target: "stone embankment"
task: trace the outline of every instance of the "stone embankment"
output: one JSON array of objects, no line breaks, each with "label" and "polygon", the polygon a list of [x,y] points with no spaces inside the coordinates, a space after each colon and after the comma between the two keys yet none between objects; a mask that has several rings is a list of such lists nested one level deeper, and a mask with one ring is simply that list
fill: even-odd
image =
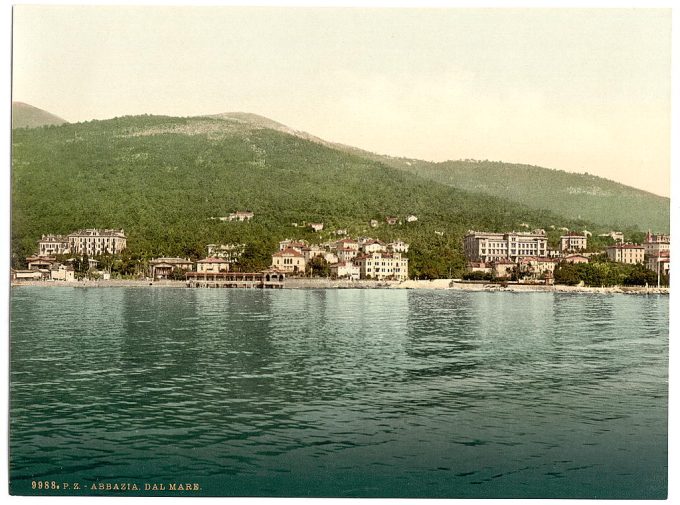
[{"label": "stone embankment", "polygon": [[98,288],[99,287],[166,287],[183,288],[187,286],[186,281],[164,280],[160,281],[142,280],[117,280],[61,281],[12,281],[12,286],[29,286],[52,287]]},{"label": "stone embankment", "polygon": [[[361,280],[356,281],[344,280],[336,280],[324,278],[289,278],[285,280],[284,289],[434,289],[438,290],[445,289],[464,291],[542,292],[601,293],[607,294],[614,293],[637,294],[669,294],[669,288],[621,286],[611,287],[591,287],[558,285],[502,284],[462,282],[450,279],[393,281]],[[11,286],[70,287],[82,288],[113,287],[162,287],[183,288],[187,287],[186,281],[178,281],[166,280],[159,281],[141,280],[99,280],[74,282],[58,281],[13,281]]]}]

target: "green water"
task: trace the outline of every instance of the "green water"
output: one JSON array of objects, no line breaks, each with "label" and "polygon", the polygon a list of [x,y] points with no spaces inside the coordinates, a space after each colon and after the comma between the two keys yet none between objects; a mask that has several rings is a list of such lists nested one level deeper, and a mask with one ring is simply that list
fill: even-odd
[{"label": "green water", "polygon": [[[13,494],[72,494],[502,498],[664,498],[667,486],[668,296],[387,290],[200,290],[147,288],[14,288],[11,292],[10,477]],[[179,483],[198,484],[199,491],[144,491],[144,484]],[[92,484],[136,484],[138,491],[92,490]],[[32,489],[44,481],[57,483],[60,489]]]}]

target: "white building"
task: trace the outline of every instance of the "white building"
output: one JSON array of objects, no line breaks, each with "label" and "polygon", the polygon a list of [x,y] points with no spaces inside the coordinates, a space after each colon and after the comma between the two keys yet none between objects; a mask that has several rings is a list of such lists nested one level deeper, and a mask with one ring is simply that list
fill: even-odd
[{"label": "white building", "polygon": [[52,280],[57,280],[71,282],[75,282],[75,273],[73,267],[68,267],[64,265],[59,265],[58,267],[51,270],[50,273]]},{"label": "white building", "polygon": [[670,251],[670,236],[663,234],[653,234],[650,232],[648,232],[644,241],[643,245],[645,252],[648,256],[655,256],[659,255],[662,251]]},{"label": "white building", "polygon": [[331,252],[324,252],[322,256],[326,261],[329,264],[333,264],[338,263],[339,259],[337,255]]},{"label": "white building", "polygon": [[624,234],[621,232],[615,231],[611,231],[608,233],[597,235],[600,237],[609,237],[618,242],[623,242],[624,240]]},{"label": "white building", "polygon": [[340,248],[336,249],[336,254],[339,262],[350,262],[356,258],[358,254],[358,250],[353,248],[347,247],[343,247],[345,248]]},{"label": "white building", "polygon": [[330,266],[331,275],[336,278],[344,278],[354,280],[360,279],[360,267],[351,262],[338,262]]},{"label": "white building", "polygon": [[303,249],[307,248],[308,246],[307,242],[302,240],[301,241],[295,240],[286,239],[279,242],[279,252],[290,248],[302,253]]},{"label": "white building", "polygon": [[560,251],[565,252],[574,252],[587,249],[587,237],[585,234],[583,235],[574,232],[570,232],[560,237]]},{"label": "white building", "polygon": [[301,251],[306,261],[307,262],[311,261],[313,257],[320,256],[324,256],[326,251],[321,247],[317,245],[310,245],[310,246],[302,248]]},{"label": "white building", "polygon": [[367,253],[382,252],[386,251],[386,247],[384,243],[379,240],[370,240],[363,243],[360,247],[363,252]]},{"label": "white building", "polygon": [[245,252],[246,244],[207,244],[207,253],[208,257],[213,257],[225,259],[230,263],[235,263],[243,254]]},{"label": "white building", "polygon": [[645,250],[643,246],[635,244],[617,244],[612,246],[608,246],[606,249],[607,256],[611,261],[629,264],[636,264],[644,262]]},{"label": "white building", "polygon": [[388,251],[389,250],[393,252],[406,253],[407,253],[410,245],[400,240],[398,240],[387,244]]},{"label": "white building", "polygon": [[359,248],[359,244],[357,241],[350,238],[343,238],[343,239],[336,241],[333,245],[334,248],[340,250],[338,249],[348,248],[353,249],[358,252]]},{"label": "white building", "polygon": [[272,263],[271,267],[276,270],[291,273],[305,273],[306,261],[303,253],[292,248],[287,248],[272,255]]},{"label": "white building", "polygon": [[553,275],[559,260],[549,258],[533,257],[527,257],[519,260],[518,266],[520,274],[525,278],[536,280],[545,279],[547,271],[548,272]]},{"label": "white building", "polygon": [[656,255],[652,255],[647,257],[646,262],[646,268],[654,272],[666,275],[669,275],[670,267],[670,251],[663,251]]},{"label": "white building", "polygon": [[161,258],[156,258],[149,261],[150,272],[152,279],[164,279],[170,276],[174,270],[192,271],[193,267],[193,263],[189,258],[167,257],[159,257]]},{"label": "white building", "polygon": [[47,235],[42,235],[41,239],[38,242],[38,256],[47,256],[57,254],[68,254],[69,242],[66,236],[49,234]]},{"label": "white building", "polygon": [[408,279],[408,259],[403,257],[398,253],[373,252],[361,255],[356,258],[354,263],[360,267],[360,277],[366,279],[368,278],[381,280],[385,279],[404,280]]},{"label": "white building", "polygon": [[254,217],[254,213],[250,211],[236,211],[238,212],[230,213],[227,220],[232,221],[237,221],[241,222],[245,221],[249,221]]},{"label": "white building", "polygon": [[322,223],[309,223],[308,226],[315,232],[319,232],[323,230],[324,226],[324,224]]},{"label": "white building", "polygon": [[56,235],[43,235],[38,242],[38,254],[42,256],[53,254],[76,254],[94,256],[108,253],[113,254],[119,253],[126,248],[126,237],[123,230],[109,229],[102,230],[101,229],[85,229],[74,232],[66,236]]},{"label": "white building", "polygon": [[90,256],[95,256],[108,253],[113,254],[119,253],[126,248],[126,237],[123,229],[118,230],[114,229],[106,229],[102,230],[96,229],[85,229],[74,232],[68,235],[69,251],[70,254],[86,254]]},{"label": "white building", "polygon": [[196,272],[210,273],[229,272],[229,263],[226,259],[215,257],[209,257],[204,259],[196,261],[197,268]]},{"label": "white building", "polygon": [[466,258],[470,261],[477,261],[488,262],[503,259],[508,259],[514,262],[523,257],[535,256],[544,258],[547,254],[547,237],[543,234],[539,234],[524,232],[500,233],[491,233],[471,231],[464,237],[464,250]]}]

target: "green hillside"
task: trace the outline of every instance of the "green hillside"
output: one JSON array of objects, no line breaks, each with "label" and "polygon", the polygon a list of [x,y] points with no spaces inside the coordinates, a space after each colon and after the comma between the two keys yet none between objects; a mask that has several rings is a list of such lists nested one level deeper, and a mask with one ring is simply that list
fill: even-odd
[{"label": "green hillside", "polygon": [[468,160],[437,163],[418,160],[372,155],[372,159],[380,160],[394,167],[452,187],[504,198],[521,203],[535,209],[549,209],[568,218],[582,219],[603,225],[610,225],[615,228],[635,227],[668,233],[670,229],[670,199],[656,195],[595,176],[548,169],[536,166],[498,162]]},{"label": "green hillside", "polygon": [[[244,118],[135,116],[37,129],[13,130],[12,189],[12,245],[14,265],[19,265],[25,256],[33,252],[40,234],[53,233],[65,234],[82,227],[123,227],[127,234],[130,254],[141,261],[157,255],[204,256],[207,243],[246,242],[248,246],[243,268],[267,267],[278,240],[286,238],[328,239],[332,230],[347,227],[352,235],[368,235],[386,240],[401,238],[413,244],[410,251],[412,276],[439,276],[462,271],[462,237],[467,229],[504,230],[552,226],[599,231],[582,221],[564,219],[548,211],[539,211],[499,198],[476,194],[446,186],[393,167],[282,131],[265,128]],[[237,210],[252,210],[256,215],[251,223],[230,223],[213,219]],[[388,226],[384,218],[389,215],[404,217],[413,212],[419,221]],[[324,222],[325,230],[319,236],[291,223]],[[371,218],[381,222],[375,230],[367,225]]]},{"label": "green hillside", "polygon": [[12,102],[12,128],[33,128],[50,125],[59,125],[67,123],[67,121],[55,115],[43,110],[22,102]]}]

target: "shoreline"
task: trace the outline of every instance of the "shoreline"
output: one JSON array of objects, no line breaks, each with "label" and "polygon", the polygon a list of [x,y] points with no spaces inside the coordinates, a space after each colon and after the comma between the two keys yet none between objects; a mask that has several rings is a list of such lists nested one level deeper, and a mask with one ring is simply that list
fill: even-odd
[{"label": "shoreline", "polygon": [[[630,294],[670,294],[670,287],[648,287],[628,286],[594,287],[558,285],[519,284],[509,284],[505,285],[488,283],[463,282],[447,279],[392,281],[362,280],[357,281],[343,280],[335,280],[320,278],[290,278],[285,281],[284,289],[416,289],[439,290],[502,292],[511,292],[515,293],[534,292],[589,293],[611,294],[615,293]],[[60,281],[14,281],[10,283],[11,287],[27,286],[89,288],[120,287],[153,288],[187,288],[186,281],[163,280],[159,281],[141,280],[101,280],[72,282]]]}]

